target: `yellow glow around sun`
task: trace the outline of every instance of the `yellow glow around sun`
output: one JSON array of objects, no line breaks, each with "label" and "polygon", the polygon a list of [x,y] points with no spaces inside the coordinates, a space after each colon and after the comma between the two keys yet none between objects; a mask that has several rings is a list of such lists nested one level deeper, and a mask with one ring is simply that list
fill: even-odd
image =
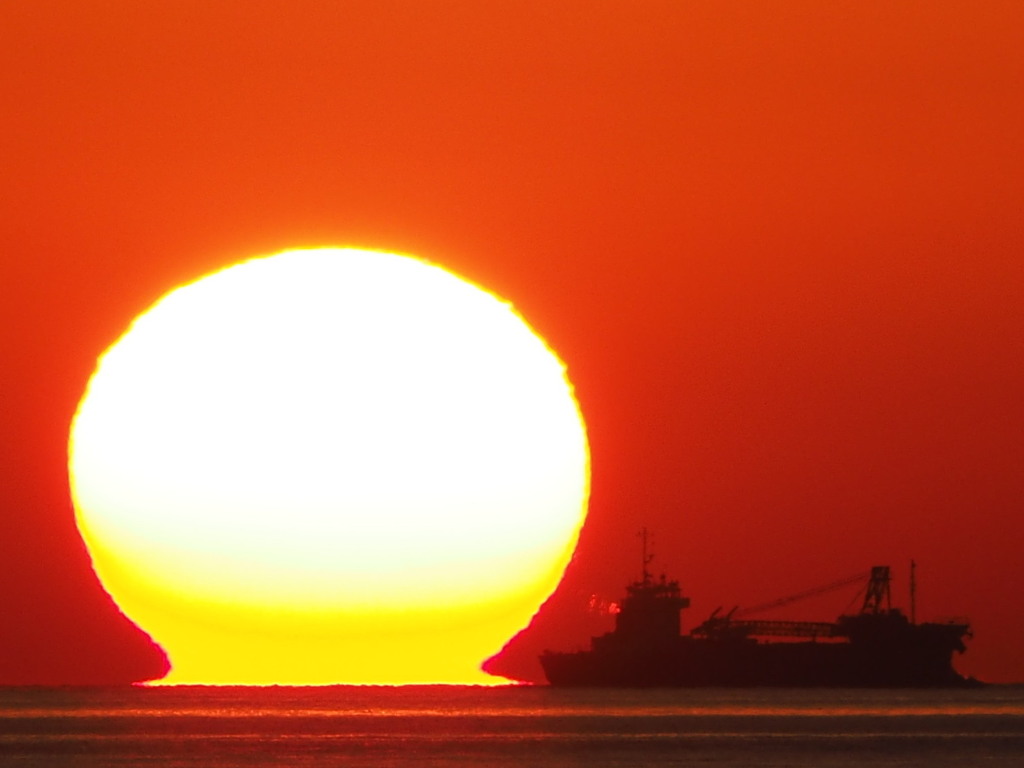
[{"label": "yellow glow around sun", "polygon": [[582,418],[561,362],[508,304],[443,269],[412,257],[364,250],[323,248],[291,251],[245,261],[170,292],[140,317],[101,358],[72,424],[68,458],[77,523],[101,582],[124,612],[166,649],[173,669],[163,682],[225,684],[494,682],[479,666],[528,621],[562,578],[585,515],[589,482],[588,450]]}]

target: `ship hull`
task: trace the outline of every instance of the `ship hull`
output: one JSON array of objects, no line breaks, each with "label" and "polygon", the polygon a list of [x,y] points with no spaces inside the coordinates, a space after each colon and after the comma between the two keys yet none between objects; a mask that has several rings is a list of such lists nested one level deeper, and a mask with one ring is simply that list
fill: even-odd
[{"label": "ship hull", "polygon": [[548,680],[553,686],[596,687],[960,687],[972,684],[951,667],[951,649],[943,645],[917,645],[882,649],[848,642],[757,642],[748,638],[733,641],[679,636],[678,641],[658,648],[626,646],[565,653],[545,652],[540,660]]}]

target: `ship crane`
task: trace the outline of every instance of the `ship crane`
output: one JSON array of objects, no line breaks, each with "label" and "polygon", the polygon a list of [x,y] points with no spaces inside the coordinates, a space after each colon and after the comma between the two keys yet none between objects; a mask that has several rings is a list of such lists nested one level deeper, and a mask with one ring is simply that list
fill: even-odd
[{"label": "ship crane", "polygon": [[840,589],[868,578],[870,574],[865,572],[859,573],[810,589],[765,603],[741,609],[735,609],[732,615],[739,617],[761,613],[768,610],[787,605]]},{"label": "ship crane", "polygon": [[838,580],[765,603],[742,609],[735,607],[724,616],[719,616],[721,608],[715,610],[705,622],[692,630],[691,634],[697,636],[765,637],[820,638],[830,638],[844,635],[843,631],[834,622],[821,622],[743,619],[741,617],[753,615],[841,589],[868,578],[862,612],[877,614],[890,609],[889,567],[873,567],[869,573],[861,572]]}]

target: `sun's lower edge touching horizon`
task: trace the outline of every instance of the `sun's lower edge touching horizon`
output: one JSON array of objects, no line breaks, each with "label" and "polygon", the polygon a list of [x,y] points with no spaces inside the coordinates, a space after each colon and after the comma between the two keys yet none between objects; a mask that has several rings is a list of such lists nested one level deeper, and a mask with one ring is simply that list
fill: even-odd
[{"label": "sun's lower edge touching horizon", "polygon": [[166,651],[171,669],[159,684],[295,684],[507,683],[482,671],[480,665],[525,626],[561,580],[585,518],[589,488],[589,454],[583,418],[562,362],[509,303],[440,267],[413,256],[351,248],[309,248],[250,258],[172,290],[143,313],[100,358],[73,420],[69,440],[69,471],[76,521],[100,581],[122,611]]}]

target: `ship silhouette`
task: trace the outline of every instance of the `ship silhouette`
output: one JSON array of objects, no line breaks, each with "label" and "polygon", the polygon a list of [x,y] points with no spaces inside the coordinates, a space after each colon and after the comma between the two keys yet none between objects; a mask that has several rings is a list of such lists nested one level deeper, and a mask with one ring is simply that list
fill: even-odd
[{"label": "ship silhouette", "polygon": [[[691,604],[675,580],[653,578],[648,569],[647,532],[643,530],[643,567],[641,579],[628,585],[615,618],[615,630],[592,638],[590,649],[568,652],[544,651],[539,660],[551,686],[659,687],[958,687],[979,684],[961,675],[952,666],[952,655],[966,651],[964,639],[971,636],[969,622],[958,620],[942,623],[918,623],[914,614],[913,564],[911,570],[911,617],[891,605],[891,568],[879,565],[865,573],[739,613],[735,609],[722,616],[720,608],[687,634],[681,634],[681,612]],[[773,608],[864,579],[866,584],[860,612],[841,616],[831,622],[745,620],[739,617],[760,608]]]}]

